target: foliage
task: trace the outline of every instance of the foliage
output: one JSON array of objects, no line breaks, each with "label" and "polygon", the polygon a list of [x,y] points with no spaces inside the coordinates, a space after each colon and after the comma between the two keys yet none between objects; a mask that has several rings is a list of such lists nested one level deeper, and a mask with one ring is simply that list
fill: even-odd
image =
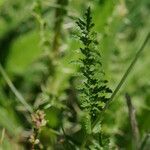
[{"label": "foliage", "polygon": [[81,63],[80,72],[82,73],[83,77],[83,84],[81,84],[80,91],[80,96],[81,106],[85,111],[89,112],[89,113],[92,118],[93,121],[99,112],[99,110],[102,110],[105,104],[109,99],[107,95],[110,93],[111,93],[111,91],[107,86],[107,80],[104,79],[104,73],[101,60],[101,56],[96,46],[97,46],[98,42],[96,40],[94,36],[95,33],[91,31],[94,25],[94,23],[92,21],[91,12],[89,7],[86,12],[85,15],[85,21],[84,21],[80,19],[77,22],[77,23],[80,28],[82,33],[79,36],[81,42],[83,43],[84,47],[79,49],[83,55],[83,58],[80,59]]},{"label": "foliage", "polygon": [[[150,74],[149,67],[150,63],[149,54],[149,43],[148,39],[142,50],[141,54],[136,53],[141,46],[145,38],[149,32],[150,21],[149,4],[149,0],[89,0],[85,1],[81,0],[37,0],[33,1],[21,0],[0,0],[0,149],[4,150],[21,149],[53,149],[60,150],[89,149],[93,150],[124,149],[131,149],[148,150],[150,144],[149,131],[150,117],[149,119],[150,103],[150,87],[149,78]],[[132,105],[136,111],[134,115],[132,114],[133,110],[128,111],[128,107],[125,102],[125,93],[127,93]],[[132,65],[130,71],[125,72],[132,61],[133,63],[133,58],[139,58],[135,65]],[[138,145],[136,142],[134,133],[134,129],[139,130]],[[76,19],[84,12],[86,12],[82,19]],[[69,62],[73,61],[80,66],[76,67]],[[133,125],[132,118],[138,126],[130,128]],[[123,79],[117,90],[115,90],[121,79]]]}]

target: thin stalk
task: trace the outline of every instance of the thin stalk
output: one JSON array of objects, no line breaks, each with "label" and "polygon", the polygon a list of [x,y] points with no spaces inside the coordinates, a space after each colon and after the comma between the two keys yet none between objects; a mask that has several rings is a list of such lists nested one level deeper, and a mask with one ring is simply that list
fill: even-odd
[{"label": "thin stalk", "polygon": [[107,108],[110,102],[111,101],[112,101],[117,94],[123,84],[131,71],[133,68],[135,64],[140,56],[146,45],[150,37],[150,33],[148,33],[143,43],[140,48],[137,52],[134,58],[126,71],[119,83],[113,93],[110,99],[110,100],[105,107]]},{"label": "thin stalk", "polygon": [[136,119],[136,115],[135,108],[133,106],[130,95],[127,93],[125,95],[126,101],[128,108],[129,116],[129,120],[131,125],[132,137],[133,150],[137,150],[139,146],[139,141],[140,137],[139,133],[138,124]]},{"label": "thin stalk", "polygon": [[150,137],[150,133],[149,133],[147,134],[146,134],[143,140],[139,149],[140,150],[144,150],[145,147]]},{"label": "thin stalk", "polygon": [[31,106],[26,102],[24,98],[21,94],[16,88],[13,84],[12,82],[3,68],[1,64],[0,65],[0,72],[8,85],[19,101],[19,102],[23,104],[26,109],[31,113],[33,112],[33,110]]},{"label": "thin stalk", "polygon": [[3,128],[0,140],[0,144],[1,146],[4,140],[5,134],[5,128]]},{"label": "thin stalk", "polygon": [[[139,57],[140,57],[141,53],[144,49],[150,37],[150,33],[148,33],[143,43],[140,48],[137,52],[131,63],[124,74],[119,83],[115,89],[113,93],[110,98],[110,99],[106,104],[103,110],[103,112],[107,109],[110,103],[114,98],[117,94],[125,81],[127,78],[129,74],[133,68]],[[99,116],[95,121],[92,126],[93,126],[94,129],[94,126],[101,120],[101,116],[103,115],[99,115]]]}]

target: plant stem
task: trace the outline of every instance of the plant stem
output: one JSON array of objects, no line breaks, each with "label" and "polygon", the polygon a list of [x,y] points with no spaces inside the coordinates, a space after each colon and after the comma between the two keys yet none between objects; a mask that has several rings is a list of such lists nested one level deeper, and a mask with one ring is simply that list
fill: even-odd
[{"label": "plant stem", "polygon": [[133,149],[137,150],[139,146],[139,131],[137,122],[136,117],[135,110],[132,104],[131,98],[129,94],[127,92],[125,95],[127,106],[128,106],[129,118],[131,126],[132,133],[132,137]]},{"label": "plant stem", "polygon": [[146,45],[150,37],[150,33],[149,32],[145,39],[139,50],[137,52],[134,58],[129,66],[127,70],[120,81],[113,93],[108,104],[106,105],[106,109],[107,108],[110,102],[111,101],[112,101],[118,92],[125,81],[129,74],[133,68],[135,64],[140,56],[141,52],[145,49],[144,48]]},{"label": "plant stem", "polygon": [[143,140],[139,149],[140,150],[144,150],[145,147],[150,137],[150,133],[149,133],[147,134],[146,134]]},{"label": "plant stem", "polygon": [[4,129],[3,127],[1,136],[0,140],[0,144],[1,146],[4,140],[5,134],[5,127]]},{"label": "plant stem", "polygon": [[56,8],[55,15],[55,19],[54,30],[54,34],[52,46],[53,51],[55,54],[57,56],[59,52],[60,44],[61,35],[62,27],[64,16],[65,16],[67,12],[66,9],[63,8],[66,7],[68,4],[68,0],[57,0],[57,4],[55,5],[59,5],[59,8]]},{"label": "plant stem", "polygon": [[[150,37],[150,32],[149,32],[146,37],[143,43],[140,48],[137,52],[131,63],[124,74],[119,83],[115,89],[113,93],[110,98],[110,99],[106,104],[103,110],[103,112],[107,109],[111,101],[112,101],[119,91],[126,79],[133,68],[135,64],[140,56],[141,52],[145,49],[144,48],[146,45]],[[103,115],[99,115],[99,116],[95,121],[92,126],[93,126],[94,129],[94,126],[101,120],[101,116]]]},{"label": "plant stem", "polygon": [[26,102],[24,98],[21,94],[16,88],[13,84],[12,82],[3,68],[1,64],[0,65],[0,72],[8,85],[17,98],[24,106],[31,114],[33,111],[32,107]]}]

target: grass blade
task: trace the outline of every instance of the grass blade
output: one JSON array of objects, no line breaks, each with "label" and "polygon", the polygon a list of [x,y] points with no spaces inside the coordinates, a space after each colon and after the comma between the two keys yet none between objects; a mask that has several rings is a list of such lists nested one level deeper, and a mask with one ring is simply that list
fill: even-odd
[{"label": "grass blade", "polygon": [[[137,52],[131,63],[124,74],[119,83],[115,89],[113,93],[110,98],[110,99],[106,104],[104,108],[104,111],[102,112],[103,114],[108,107],[110,103],[114,98],[117,94],[125,81],[127,78],[129,74],[133,68],[135,64],[140,56],[140,55],[144,49],[150,37],[150,32],[149,32],[146,37],[143,43],[140,48]],[[97,123],[101,121],[99,120],[101,120],[103,115],[99,115],[99,116],[95,121],[92,126],[93,129]]]},{"label": "grass blade", "polygon": [[3,68],[1,64],[0,65],[0,72],[8,85],[19,101],[20,102],[21,102],[28,111],[31,112],[33,111],[31,106],[26,102],[24,98],[21,94],[16,88],[11,81],[7,74]]}]

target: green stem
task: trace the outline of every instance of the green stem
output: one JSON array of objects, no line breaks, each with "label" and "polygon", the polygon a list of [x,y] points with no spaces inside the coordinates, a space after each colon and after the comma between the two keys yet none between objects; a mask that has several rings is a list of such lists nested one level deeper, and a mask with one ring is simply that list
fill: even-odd
[{"label": "green stem", "polygon": [[139,149],[140,150],[144,150],[145,147],[147,142],[148,142],[148,140],[150,137],[150,133],[148,133],[144,138]]},{"label": "green stem", "polygon": [[139,50],[137,52],[134,58],[129,66],[127,70],[123,76],[121,80],[114,91],[110,99],[110,100],[106,106],[106,108],[107,108],[111,100],[112,101],[116,95],[123,84],[131,71],[133,68],[135,64],[140,56],[141,52],[144,50],[144,46],[145,47],[147,42],[148,42],[150,35],[150,34],[149,32],[145,39]]},{"label": "green stem", "polygon": [[[150,37],[150,32],[149,32],[146,37],[143,43],[140,48],[137,52],[134,58],[124,74],[119,83],[115,89],[113,93],[110,98],[110,99],[106,104],[103,110],[103,112],[107,109],[111,101],[112,101],[119,91],[126,79],[133,68],[135,64],[140,56],[141,52],[145,49],[144,48],[146,45]],[[92,126],[93,126],[94,129],[94,126],[101,120],[101,116],[103,115],[99,115],[99,116],[95,121]]]},{"label": "green stem", "polygon": [[5,127],[4,129],[3,127],[1,136],[0,140],[0,144],[1,146],[4,140],[5,134]]},{"label": "green stem", "polygon": [[133,150],[137,150],[139,146],[140,136],[139,132],[138,125],[136,118],[136,111],[132,103],[132,101],[130,96],[127,92],[125,95],[126,101],[128,108],[129,119],[131,127],[132,135],[132,148]]},{"label": "green stem", "polygon": [[20,93],[13,84],[7,74],[3,68],[1,64],[0,65],[0,72],[8,85],[12,91],[18,99],[31,114],[33,111],[32,107],[28,104]]},{"label": "green stem", "polygon": [[63,8],[66,7],[68,4],[68,0],[57,0],[56,5],[59,5],[60,7],[61,8],[56,8],[55,15],[55,19],[54,30],[54,34],[52,46],[53,51],[56,55],[57,56],[58,56],[59,50],[61,43],[60,45],[60,41],[62,37],[61,38],[62,27],[65,15],[67,14],[67,10]]}]

